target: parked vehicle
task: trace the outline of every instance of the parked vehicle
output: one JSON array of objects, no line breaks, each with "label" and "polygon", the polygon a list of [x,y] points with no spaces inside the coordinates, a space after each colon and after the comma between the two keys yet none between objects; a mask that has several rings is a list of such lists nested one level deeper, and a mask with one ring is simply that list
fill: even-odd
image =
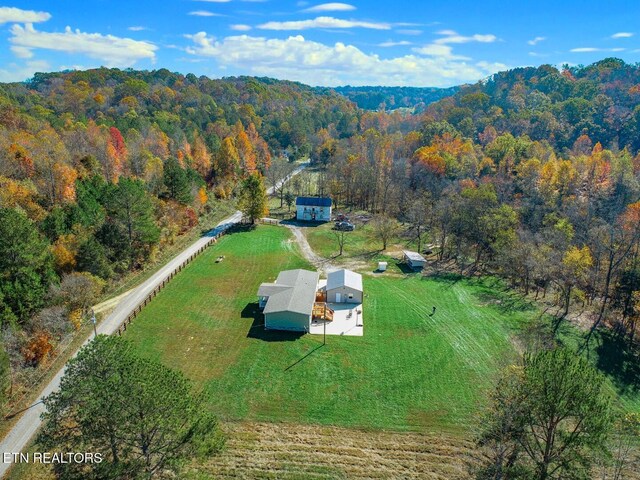
[{"label": "parked vehicle", "polygon": [[355,225],[349,222],[345,221],[339,221],[341,222],[336,222],[335,227],[333,227],[337,230],[344,231],[352,231],[355,229]]},{"label": "parked vehicle", "polygon": [[336,220],[338,222],[348,222],[349,220],[349,219],[346,215],[341,213],[337,215]]}]

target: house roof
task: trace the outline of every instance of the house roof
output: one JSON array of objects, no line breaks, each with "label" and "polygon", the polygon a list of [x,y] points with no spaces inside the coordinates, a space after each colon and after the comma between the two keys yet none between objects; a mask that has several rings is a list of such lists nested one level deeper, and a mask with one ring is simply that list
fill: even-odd
[{"label": "house roof", "polygon": [[426,259],[420,254],[418,252],[408,251],[404,250],[403,253],[409,260],[414,261],[426,262]]},{"label": "house roof", "polygon": [[311,315],[316,296],[319,273],[301,269],[281,271],[278,276],[275,283],[270,283],[262,284],[258,292],[259,296],[261,291],[274,291],[269,297],[264,309],[264,314],[288,311],[298,313]]},{"label": "house roof", "polygon": [[296,206],[313,206],[330,207],[332,204],[332,199],[329,197],[296,197]]},{"label": "house roof", "polygon": [[328,274],[326,287],[327,291],[337,288],[347,287],[352,288],[358,291],[363,291],[362,276],[359,274],[350,270],[345,269],[341,269]]},{"label": "house roof", "polygon": [[262,283],[259,288],[258,292],[258,296],[263,297],[268,297],[275,294],[287,289],[291,288],[291,286],[284,285],[280,285],[276,283]]}]

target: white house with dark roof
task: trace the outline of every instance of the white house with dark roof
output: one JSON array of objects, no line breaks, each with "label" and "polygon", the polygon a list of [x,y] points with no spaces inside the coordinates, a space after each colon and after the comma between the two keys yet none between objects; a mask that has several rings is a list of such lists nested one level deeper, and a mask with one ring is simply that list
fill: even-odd
[{"label": "white house with dark roof", "polygon": [[331,220],[332,199],[328,197],[296,197],[296,219],[300,221],[315,221],[322,222]]}]

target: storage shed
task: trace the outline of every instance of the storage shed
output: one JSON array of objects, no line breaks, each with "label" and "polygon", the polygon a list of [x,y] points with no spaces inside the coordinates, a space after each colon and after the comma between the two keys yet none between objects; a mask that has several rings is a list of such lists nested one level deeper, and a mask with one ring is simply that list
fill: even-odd
[{"label": "storage shed", "polygon": [[426,260],[420,253],[411,251],[403,251],[403,259],[405,263],[409,266],[414,269],[422,269],[426,264]]},{"label": "storage shed", "polygon": [[341,269],[328,274],[327,280],[326,291],[327,302],[332,303],[350,303],[361,304],[363,301],[363,287],[362,276],[355,272],[345,269]]},{"label": "storage shed", "polygon": [[315,221],[322,222],[331,220],[332,200],[330,197],[296,197],[296,219],[300,221]]}]

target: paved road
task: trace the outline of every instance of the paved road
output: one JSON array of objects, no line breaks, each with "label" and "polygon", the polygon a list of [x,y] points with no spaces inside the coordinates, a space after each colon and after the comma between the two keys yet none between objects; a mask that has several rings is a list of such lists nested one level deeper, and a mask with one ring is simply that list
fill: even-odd
[{"label": "paved road", "polygon": [[[118,328],[132,311],[160,284],[182,263],[206,244],[210,238],[227,229],[241,220],[242,216],[241,212],[237,211],[232,215],[218,224],[218,225],[179,254],[151,277],[134,290],[120,302],[111,314],[98,325],[97,330],[98,334],[110,335],[116,332]],[[27,446],[41,424],[40,416],[44,410],[42,399],[58,389],[64,372],[64,366],[42,391],[38,401],[21,415],[19,420],[0,443],[0,454],[9,453],[19,453]],[[308,161],[295,169],[287,178],[283,179],[280,183],[285,182],[308,166]],[[1,461],[0,466],[0,477],[4,477],[12,464]],[[273,187],[266,190],[268,194],[273,193]],[[85,344],[90,341],[91,337],[86,340]]]}]

